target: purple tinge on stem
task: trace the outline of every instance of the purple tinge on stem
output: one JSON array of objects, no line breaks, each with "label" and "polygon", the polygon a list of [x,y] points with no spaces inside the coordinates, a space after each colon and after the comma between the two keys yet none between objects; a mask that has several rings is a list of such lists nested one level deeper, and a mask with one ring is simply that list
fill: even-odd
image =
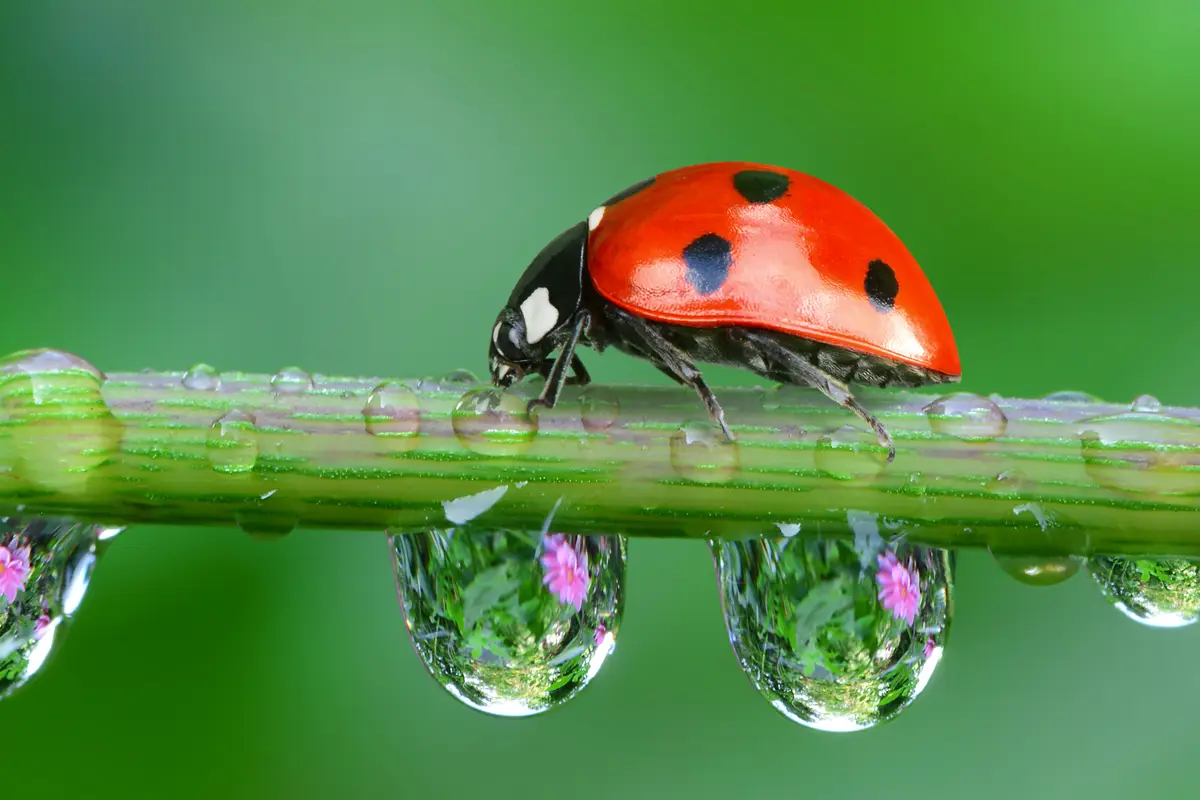
[{"label": "purple tinge on stem", "polygon": [[0,594],[6,597],[9,603],[15,602],[17,594],[23,590],[30,568],[30,547],[11,549],[7,546],[0,546]]},{"label": "purple tinge on stem", "polygon": [[909,626],[913,625],[920,602],[921,596],[917,575],[905,565],[901,564],[893,552],[888,551],[878,556],[879,570],[875,578],[880,585],[878,597],[884,608],[892,612],[897,619],[904,619]]},{"label": "purple tinge on stem", "polygon": [[580,612],[590,584],[587,554],[578,550],[566,541],[566,537],[561,534],[549,534],[543,539],[544,551],[540,561],[546,571],[543,581],[563,604],[571,605]]}]

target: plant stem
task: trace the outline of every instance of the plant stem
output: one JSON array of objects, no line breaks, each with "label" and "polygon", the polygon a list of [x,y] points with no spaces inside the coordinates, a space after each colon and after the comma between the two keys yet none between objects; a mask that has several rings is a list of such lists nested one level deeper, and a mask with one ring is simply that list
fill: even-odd
[{"label": "plant stem", "polygon": [[1033,400],[917,392],[856,390],[856,397],[888,427],[897,447],[896,460],[886,465],[883,450],[855,417],[814,391],[796,387],[730,388],[716,391],[738,441],[725,443],[693,392],[680,386],[568,388],[555,409],[524,415],[523,406],[541,387],[533,381],[502,394],[461,375],[410,381],[312,376],[290,369],[273,376],[216,372],[201,365],[188,372],[101,373],[78,357],[46,350],[17,353],[0,363],[0,515],[66,516],[104,524],[238,525],[255,533],[285,532],[295,527],[410,532],[474,520],[490,527],[540,529],[553,511],[555,530],[662,537],[732,537],[861,534],[862,519],[904,530],[916,542],[950,548],[990,546],[1004,552],[1200,556],[1200,409],[1107,403],[1070,395]]}]

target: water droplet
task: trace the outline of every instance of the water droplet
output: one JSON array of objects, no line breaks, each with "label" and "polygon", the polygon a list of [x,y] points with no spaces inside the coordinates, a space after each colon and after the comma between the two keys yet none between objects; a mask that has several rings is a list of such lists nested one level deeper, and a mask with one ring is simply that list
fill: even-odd
[{"label": "water droplet", "polygon": [[1000,473],[987,484],[988,491],[997,494],[1019,494],[1029,490],[1029,482],[1025,474],[1015,468]]},{"label": "water droplet", "polygon": [[101,390],[105,377],[99,370],[76,356],[58,350],[28,350],[13,354],[0,362],[0,420],[9,423],[0,428],[0,470],[11,470],[16,476],[41,487],[65,494],[83,490],[94,472],[106,464],[119,447],[122,428],[105,403]]},{"label": "water droplet", "polygon": [[253,416],[236,408],[212,424],[206,444],[208,456],[213,469],[219,472],[230,473],[242,473],[252,471],[258,459],[259,446],[255,420]]},{"label": "water droplet", "polygon": [[459,528],[390,536],[398,593],[413,646],[431,676],[459,701],[474,709],[497,716],[522,717],[544,712],[571,699],[593,679],[614,648],[623,610],[624,597],[625,543],[620,536],[543,536],[539,531],[484,531]]},{"label": "water droplet", "polygon": [[441,378],[441,383],[445,385],[473,385],[479,383],[478,377],[471,371],[467,369],[456,369],[448,373]]},{"label": "water droplet", "polygon": [[370,394],[363,409],[363,414],[367,432],[376,436],[415,441],[420,432],[420,404],[416,393],[409,387],[397,381],[387,381],[377,386]]},{"label": "water droplet", "polygon": [[1078,423],[1082,454],[1087,472],[1098,483],[1108,488],[1134,493],[1169,494],[1194,494],[1200,491],[1200,426],[1189,420],[1160,413],[1125,412],[1121,414],[1092,417]]},{"label": "water droplet", "polygon": [[311,391],[314,387],[313,379],[308,373],[297,367],[286,367],[274,375],[270,382],[271,389],[277,394],[291,394]]},{"label": "water droplet", "polygon": [[1200,569],[1195,561],[1175,558],[1159,559],[1139,559],[1120,557],[1095,557],[1089,560],[1089,570],[1104,596],[1119,610],[1134,621],[1155,628],[1175,628],[1194,624],[1200,617]]},{"label": "water droplet", "polygon": [[876,435],[850,425],[845,425],[818,438],[813,459],[817,468],[829,476],[839,480],[869,480],[879,475],[886,466],[887,450],[879,444]]},{"label": "water droplet", "polygon": [[202,363],[193,366],[184,375],[181,382],[184,387],[193,391],[218,391],[221,387],[221,378],[219,372],[213,367],[207,364]]},{"label": "water droplet", "polygon": [[593,386],[585,390],[580,396],[581,421],[585,430],[591,433],[601,433],[605,432],[614,425],[619,416],[620,410],[619,399],[616,392],[608,388],[599,386]]},{"label": "water droplet", "polygon": [[452,412],[452,425],[460,441],[469,449],[482,454],[503,456],[520,454],[526,450],[535,439],[538,429],[537,418],[527,412],[527,402],[494,386],[468,392],[460,400]]},{"label": "water droplet", "polygon": [[252,538],[261,541],[277,541],[285,537],[296,529],[298,522],[295,517],[263,509],[246,509],[235,513],[235,522],[242,530]]},{"label": "water droplet", "polygon": [[990,399],[974,394],[964,392],[946,395],[928,404],[924,409],[933,432],[940,435],[949,435],[967,441],[987,441],[1003,435],[1007,426],[1007,418],[1003,411]]},{"label": "water droplet", "polygon": [[1104,402],[1101,399],[1087,392],[1073,391],[1058,391],[1047,395],[1042,398],[1047,401],[1062,403],[1077,404],[1095,404]]},{"label": "water droplet", "polygon": [[811,728],[839,732],[861,730],[895,718],[923,691],[942,655],[952,611],[953,557],[945,551],[899,544],[883,549],[865,571],[854,545],[844,540],[795,539],[722,541],[711,543],[728,634],[738,661],[752,683],[771,705],[791,720]]},{"label": "water droplet", "polygon": [[1150,413],[1154,413],[1159,411],[1163,408],[1161,402],[1153,396],[1148,394],[1143,394],[1135,398],[1131,404],[1131,410],[1135,412]]},{"label": "water droplet", "polygon": [[737,445],[726,438],[719,427],[709,421],[691,421],[685,423],[672,434],[669,445],[671,464],[677,475],[686,480],[706,483],[723,482],[735,478],[740,466],[740,457]]},{"label": "water droplet", "polygon": [[0,579],[0,591],[6,600],[0,619],[0,697],[7,696],[24,684],[43,666],[54,651],[56,640],[61,640],[64,624],[77,610],[86,592],[97,557],[97,535],[101,528],[58,519],[19,520],[9,518],[0,520],[0,560],[5,568]]},{"label": "water droplet", "polygon": [[1084,562],[1084,558],[1076,556],[1005,555],[992,549],[993,558],[1003,571],[1020,582],[1035,586],[1047,586],[1059,584],[1071,578],[1077,573]]}]

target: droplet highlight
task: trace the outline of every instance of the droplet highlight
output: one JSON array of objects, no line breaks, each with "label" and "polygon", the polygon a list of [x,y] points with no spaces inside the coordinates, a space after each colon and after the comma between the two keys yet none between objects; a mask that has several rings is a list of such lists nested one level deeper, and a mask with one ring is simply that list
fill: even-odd
[{"label": "droplet highlight", "polygon": [[463,396],[453,410],[451,416],[452,426],[460,442],[469,449],[480,454],[500,456],[517,455],[525,451],[535,439],[538,429],[537,417],[528,413],[526,401],[494,386],[470,391]]},{"label": "droplet highlight", "polygon": [[624,598],[625,542],[620,536],[579,536],[523,531],[452,528],[389,537],[398,592],[411,642],[426,669],[438,684],[467,707],[495,716],[524,717],[545,712],[570,700],[592,681],[614,649],[622,617]]},{"label": "droplet highlight", "polygon": [[183,387],[192,391],[214,392],[219,390],[222,384],[219,372],[213,367],[207,364],[202,363],[193,366],[185,373],[181,381]]},{"label": "droplet highlight", "polygon": [[802,725],[823,731],[844,732],[867,729],[895,718],[923,692],[942,656],[952,612],[953,558],[947,551],[896,544],[883,545],[865,567],[854,544],[844,540],[795,539],[722,541],[711,543],[728,634],[737,660],[753,686],[784,716]]},{"label": "droplet highlight", "polygon": [[1078,423],[1082,455],[1087,472],[1099,485],[1124,492],[1170,495],[1200,493],[1200,426],[1190,420],[1159,413],[1126,412],[1121,414],[1092,417]]},{"label": "droplet highlight", "polygon": [[278,395],[285,394],[295,394],[310,391],[314,388],[313,378],[305,371],[297,367],[286,367],[278,372],[271,378],[270,385],[273,392]]},{"label": "droplet highlight", "polygon": [[999,406],[990,399],[971,393],[953,393],[937,399],[924,408],[931,429],[935,434],[952,436],[965,441],[987,441],[1003,436],[1007,427],[1007,417]]},{"label": "droplet highlight", "polygon": [[736,442],[729,440],[718,426],[707,421],[692,421],[684,424],[673,433],[669,441],[670,461],[676,474],[685,480],[703,483],[727,482],[736,476],[740,467],[740,456]]},{"label": "droplet highlight", "polygon": [[76,612],[86,592],[98,556],[97,539],[100,527],[56,519],[24,519],[0,518],[0,609],[0,697],[8,696],[22,686],[43,667],[54,652],[66,623]]},{"label": "droplet highlight", "polygon": [[367,432],[374,436],[402,440],[414,440],[420,435],[420,403],[416,393],[406,385],[397,381],[387,381],[375,387],[368,398],[362,411]]},{"label": "droplet highlight", "polygon": [[1088,562],[1089,570],[1104,597],[1116,608],[1135,622],[1154,628],[1175,628],[1193,625],[1200,617],[1200,566],[1195,561],[1177,558],[1159,559],[1140,559],[1121,557],[1094,557]]},{"label": "droplet highlight", "polygon": [[887,450],[879,444],[876,435],[850,425],[846,425],[824,434],[818,438],[814,452],[814,459],[817,469],[830,477],[844,481],[870,480],[878,476],[887,466]]},{"label": "droplet highlight", "polygon": [[235,409],[213,423],[206,444],[208,458],[213,469],[218,472],[233,474],[249,472],[254,469],[259,453],[258,434],[254,417],[248,413]]},{"label": "droplet highlight", "polygon": [[604,387],[597,386],[587,388],[579,397],[581,421],[583,428],[590,433],[605,433],[615,424],[619,417],[620,411],[620,402],[617,394],[614,390]]}]

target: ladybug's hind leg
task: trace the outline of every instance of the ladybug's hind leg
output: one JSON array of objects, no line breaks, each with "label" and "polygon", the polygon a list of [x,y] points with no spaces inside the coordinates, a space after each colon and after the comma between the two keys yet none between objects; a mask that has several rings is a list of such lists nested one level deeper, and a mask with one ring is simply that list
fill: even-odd
[{"label": "ladybug's hind leg", "polygon": [[704,403],[712,420],[719,426],[728,441],[733,441],[734,437],[725,420],[724,412],[712,391],[705,382],[688,354],[666,339],[660,332],[637,316],[621,312],[614,312],[627,334],[632,334],[652,357],[650,361],[660,370],[679,383],[691,387],[697,392]]},{"label": "ladybug's hind leg", "polygon": [[887,462],[892,462],[895,456],[895,448],[890,436],[882,424],[869,412],[857,402],[846,385],[797,354],[775,338],[748,330],[743,333],[744,338],[770,360],[775,362],[798,383],[807,384],[820,391],[837,404],[856,414],[874,431],[880,444],[888,449]]}]

